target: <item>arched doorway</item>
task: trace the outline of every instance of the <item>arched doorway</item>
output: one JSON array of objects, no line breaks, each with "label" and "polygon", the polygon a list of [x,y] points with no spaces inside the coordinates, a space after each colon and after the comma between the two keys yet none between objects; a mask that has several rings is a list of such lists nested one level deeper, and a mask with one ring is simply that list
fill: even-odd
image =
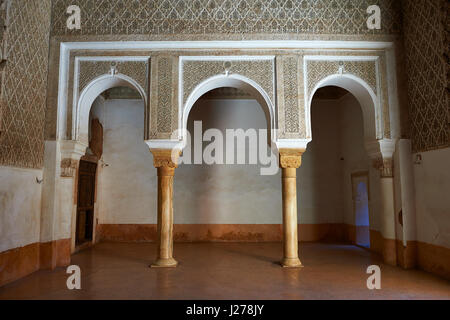
[{"label": "arched doorway", "polygon": [[[154,157],[154,164],[158,169],[158,241],[157,258],[152,267],[175,267],[178,263],[173,257],[173,179],[175,170],[178,166],[178,156],[188,143],[187,132],[187,125],[189,114],[193,106],[201,96],[210,91],[218,88],[225,87],[241,90],[251,94],[264,110],[266,115],[267,128],[270,128],[270,142],[276,143],[276,122],[275,109],[266,92],[256,83],[250,79],[237,74],[212,76],[199,84],[190,94],[181,111],[180,124],[180,131],[172,138],[177,138],[181,141],[175,148],[165,149],[152,148],[153,142],[149,140],[149,145]],[[302,150],[289,149],[291,150],[280,150],[280,164],[282,168],[283,210],[283,232],[284,254],[281,264],[285,267],[302,267],[298,256],[297,219],[296,186],[296,169],[300,166]]]},{"label": "arched doorway", "polygon": [[[113,150],[121,150],[126,154],[127,150],[117,144],[125,139],[114,139],[114,135],[118,133],[118,128],[131,128],[136,129],[131,133],[126,130],[122,133],[122,137],[128,137],[130,141],[124,145],[131,149],[135,143],[141,143],[141,148],[147,151],[144,139],[145,123],[144,125],[146,97],[143,90],[133,79],[121,74],[99,76],[87,85],[81,94],[77,107],[77,112],[74,118],[74,135],[77,139],[76,143],[80,148],[81,157],[78,166],[75,190],[75,207],[72,213],[72,253],[96,242],[99,220],[102,216],[100,211],[107,204],[112,202],[102,198],[106,195],[115,200],[114,192],[121,192],[115,189],[125,184],[109,183],[111,176],[103,170],[111,165],[104,160],[104,150],[108,158],[118,159]],[[129,163],[130,161],[119,161],[115,162],[117,168],[123,168],[124,162]],[[112,177],[113,180],[120,180],[120,177]],[[115,170],[110,172],[122,172],[124,170]],[[99,197],[103,203],[99,206]],[[133,173],[129,170],[128,175]]]},{"label": "arched doorway", "polygon": [[[195,102],[188,116],[187,125],[190,141],[183,151],[183,161],[177,170],[174,189],[179,190],[174,202],[176,215],[175,223],[201,224],[202,228],[209,229],[209,239],[216,241],[249,241],[262,240],[270,235],[258,231],[258,225],[281,224],[281,216],[272,214],[281,208],[281,200],[278,196],[280,174],[275,162],[275,175],[262,175],[262,168],[269,169],[271,150],[266,139],[271,136],[267,129],[267,119],[263,109],[254,96],[245,90],[229,87],[221,87],[206,92]],[[197,231],[201,234],[199,238],[205,239],[207,230]],[[256,225],[253,229],[244,229],[245,225]],[[192,181],[188,187],[186,181]],[[261,197],[261,191],[266,195]]]},{"label": "arched doorway", "polygon": [[[378,127],[375,105],[377,101],[368,89],[354,79],[336,76],[328,78],[314,91],[314,95],[311,100],[311,117],[312,139],[304,158],[304,166],[299,170],[306,170],[309,162],[313,161],[316,167],[313,171],[315,193],[321,195],[314,199],[313,203],[317,204],[316,212],[320,217],[337,225],[340,232],[331,235],[331,240],[344,241],[370,248],[377,248],[378,244],[371,243],[371,233],[386,232],[388,226],[385,214],[386,210],[383,206],[382,184],[383,180],[378,169],[373,166],[373,160],[370,153],[380,153],[380,146],[377,140]],[[319,203],[323,200],[327,205]]]}]

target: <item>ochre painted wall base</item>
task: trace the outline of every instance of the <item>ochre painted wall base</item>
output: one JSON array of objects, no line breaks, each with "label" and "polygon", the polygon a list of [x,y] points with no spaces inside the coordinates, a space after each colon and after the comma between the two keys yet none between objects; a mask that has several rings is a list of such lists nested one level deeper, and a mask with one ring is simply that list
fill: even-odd
[{"label": "ochre painted wall base", "polygon": [[0,253],[0,286],[1,286],[14,281],[26,276],[40,269],[53,269],[57,267],[68,266],[70,263],[70,238],[44,243],[35,243],[27,245],[23,247],[11,249]]},{"label": "ochre painted wall base", "polygon": [[[207,242],[211,241],[224,242],[275,242],[282,241],[282,224],[174,224],[174,240],[177,242]],[[156,241],[157,237],[157,228],[156,224],[99,224],[97,231],[97,240],[102,241],[135,242],[149,242]],[[330,241],[349,241],[348,228],[345,224],[299,224],[298,234],[299,240],[305,242]]]}]

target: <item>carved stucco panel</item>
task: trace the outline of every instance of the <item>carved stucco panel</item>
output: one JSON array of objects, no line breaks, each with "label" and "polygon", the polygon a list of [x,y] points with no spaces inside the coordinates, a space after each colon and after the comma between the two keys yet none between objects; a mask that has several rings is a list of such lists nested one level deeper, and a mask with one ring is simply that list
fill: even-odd
[{"label": "carved stucco panel", "polygon": [[390,129],[389,106],[386,61],[385,54],[381,54],[377,60],[372,60],[368,61],[362,60],[348,60],[340,61],[335,59],[325,60],[307,60],[307,99],[310,99],[314,89],[320,81],[329,76],[341,73],[353,75],[365,81],[377,96],[381,104],[381,109],[378,115],[382,117],[382,122],[383,126],[382,130],[384,138],[390,138]]},{"label": "carved stucco panel", "polygon": [[128,76],[135,80],[145,91],[148,86],[148,61],[115,61],[108,57],[108,61],[80,61],[79,66],[79,74],[78,93],[81,93],[86,86],[94,79],[102,75],[110,73],[112,65],[114,65],[117,72]]},{"label": "carved stucco panel", "polygon": [[236,60],[234,59],[228,60],[225,56],[223,60],[187,60],[183,62],[183,104],[185,104],[189,96],[192,92],[200,83],[209,78],[216,75],[225,74],[226,69],[231,74],[238,74],[254,81],[266,92],[273,104],[275,100],[274,85],[274,63],[273,59],[252,60]]},{"label": "carved stucco panel", "polygon": [[377,95],[377,78],[376,61],[339,61],[307,60],[308,84],[308,96],[310,96],[316,85],[323,79],[329,76],[339,73],[339,69],[342,68],[344,74],[351,74],[360,78],[366,82]]},{"label": "carved stucco panel", "polygon": [[[399,34],[401,27],[401,8],[400,1],[394,0],[327,0],[315,1],[307,0],[297,1],[275,0],[268,1],[264,0],[211,0],[207,1],[177,0],[130,1],[118,0],[76,0],[53,0],[52,5],[52,35],[135,35],[139,34],[174,35],[200,35],[219,34],[223,35],[238,34],[242,35],[263,34],[316,34],[330,35],[352,34],[364,36],[387,34]],[[81,30],[69,30],[66,25],[67,16],[66,11],[70,4],[77,4],[84,14]],[[371,30],[367,28],[367,8],[375,3],[381,7],[381,30]]]},{"label": "carved stucco panel", "polygon": [[297,55],[292,56],[281,56],[277,57],[277,67],[278,117],[279,139],[302,139],[306,137],[303,84],[303,68],[302,57]]},{"label": "carved stucco panel", "polygon": [[156,56],[152,58],[151,69],[150,109],[150,128],[149,139],[171,139],[174,131],[178,129],[178,57],[174,56]]}]

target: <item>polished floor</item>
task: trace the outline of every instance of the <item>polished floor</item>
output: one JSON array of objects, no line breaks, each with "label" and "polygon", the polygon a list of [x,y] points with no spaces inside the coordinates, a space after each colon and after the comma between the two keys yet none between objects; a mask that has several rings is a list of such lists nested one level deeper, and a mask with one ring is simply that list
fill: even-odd
[{"label": "polished floor", "polygon": [[[300,251],[304,268],[298,269],[285,269],[276,264],[282,250],[281,243],[175,243],[175,255],[181,264],[176,269],[152,269],[147,267],[155,256],[155,245],[147,243],[102,243],[73,255],[72,263],[81,266],[81,290],[68,290],[66,286],[67,275],[64,268],[59,268],[53,271],[40,271],[0,288],[0,299],[450,299],[450,282],[418,270],[404,270],[382,264],[380,257],[356,246],[325,244],[301,244]],[[381,290],[368,290],[366,284],[368,276],[366,272],[367,266],[375,264],[381,267]]]}]

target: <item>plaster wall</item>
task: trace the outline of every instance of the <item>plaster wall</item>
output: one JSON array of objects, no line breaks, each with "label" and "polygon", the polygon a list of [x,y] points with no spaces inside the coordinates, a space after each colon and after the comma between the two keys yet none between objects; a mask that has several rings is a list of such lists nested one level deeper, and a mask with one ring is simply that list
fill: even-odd
[{"label": "plaster wall", "polygon": [[343,209],[344,215],[343,220],[344,224],[355,225],[355,213],[353,207],[351,175],[355,173],[368,172],[369,178],[369,188],[368,192],[369,200],[369,221],[370,229],[380,231],[380,224],[381,210],[380,203],[381,199],[380,190],[380,175],[378,170],[373,167],[365,149],[363,131],[363,121],[361,108],[355,97],[351,94],[347,94],[341,99],[340,99],[335,107],[339,112],[337,116],[340,130],[339,141],[340,145],[339,152],[339,159],[342,164],[341,178],[342,188],[342,193]]},{"label": "plaster wall", "polygon": [[40,219],[41,197],[42,185],[36,182],[37,177],[40,181],[43,175],[42,170],[32,169],[24,169],[0,166],[0,252],[6,251],[10,249],[21,247],[34,243],[39,242],[40,232]]},{"label": "plaster wall", "polygon": [[99,167],[97,199],[98,211],[97,216],[100,224],[127,224],[156,223],[157,193],[157,181],[156,170],[153,166],[153,157],[144,141],[144,103],[140,100],[107,100],[103,102],[98,98],[92,107],[91,118],[97,117],[103,125],[104,140],[102,161]]},{"label": "plaster wall", "polygon": [[[298,208],[300,224],[345,223],[354,224],[351,196],[351,171],[368,169],[369,164],[363,145],[361,112],[356,100],[352,99],[339,101],[313,100],[313,139],[303,157],[302,165],[298,172]],[[152,156],[143,140],[144,120],[143,102],[136,100],[102,100],[98,99],[93,107],[91,117],[98,117],[104,128],[104,151],[102,159],[107,166],[100,166],[97,199],[99,224],[156,224],[157,192],[157,178]],[[209,165],[183,164],[176,171],[174,183],[174,224],[281,224],[281,170],[275,175],[260,176],[260,165]],[[256,101],[247,99],[239,100],[224,99],[220,100],[199,100],[189,116],[188,130],[193,133],[194,121],[201,120],[203,132],[210,128],[217,128],[224,132],[226,128],[233,129],[266,128],[265,113]],[[376,205],[371,210],[373,225],[377,229]],[[349,204],[342,200],[343,195],[351,200]],[[342,139],[350,140],[343,144]],[[353,121],[360,122],[353,126]],[[344,189],[342,184],[345,179]]]},{"label": "plaster wall", "polygon": [[[417,241],[444,247],[450,248],[450,199],[449,195],[450,185],[450,173],[449,169],[450,157],[450,148],[437,150],[421,153],[422,159],[421,164],[414,164],[415,189],[416,201]],[[416,156],[414,153],[412,161],[415,161]]]}]

